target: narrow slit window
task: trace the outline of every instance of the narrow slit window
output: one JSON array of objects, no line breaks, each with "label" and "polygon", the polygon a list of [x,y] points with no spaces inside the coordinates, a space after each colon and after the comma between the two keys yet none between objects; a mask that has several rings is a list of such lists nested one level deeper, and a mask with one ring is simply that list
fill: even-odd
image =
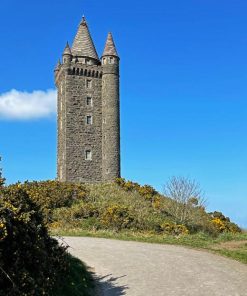
[{"label": "narrow slit window", "polygon": [[92,116],[91,115],[87,115],[86,118],[86,122],[88,125],[92,125]]},{"label": "narrow slit window", "polygon": [[90,150],[86,150],[85,153],[85,159],[88,160],[92,160],[92,151]]},{"label": "narrow slit window", "polygon": [[92,106],[92,98],[91,97],[87,97],[86,102],[87,107],[88,106]]},{"label": "narrow slit window", "polygon": [[92,88],[92,81],[88,79],[86,81],[86,88],[90,88],[88,89]]}]

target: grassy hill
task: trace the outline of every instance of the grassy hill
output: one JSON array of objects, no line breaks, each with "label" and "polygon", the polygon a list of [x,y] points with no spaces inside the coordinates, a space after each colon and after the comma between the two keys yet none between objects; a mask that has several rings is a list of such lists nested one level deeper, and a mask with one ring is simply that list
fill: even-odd
[{"label": "grassy hill", "polygon": [[97,231],[104,230],[115,232],[119,232],[128,230],[132,231],[147,232],[157,234],[179,236],[193,234],[200,232],[213,237],[217,237],[220,233],[240,233],[241,229],[221,213],[217,212],[211,213],[207,213],[203,205],[199,203],[197,199],[193,197],[184,202],[178,201],[160,194],[150,186],[146,185],[142,186],[138,184],[122,179],[117,179],[115,183],[99,184],[82,184],[60,183],[55,181],[35,182],[13,185],[22,187],[30,196],[42,209],[47,223],[50,229],[54,229],[66,231],[79,230]]},{"label": "grassy hill", "polygon": [[[18,186],[25,190],[29,195],[41,208],[51,234],[56,235],[76,235],[106,237],[111,238],[162,243],[178,244],[203,248],[234,258],[247,263],[247,235],[236,224],[219,212],[207,213],[203,205],[194,198],[189,199],[184,203],[162,195],[150,186],[146,185],[142,186],[136,183],[122,179],[117,179],[114,183],[102,184],[78,184],[60,183],[55,181],[35,182],[28,182],[11,186]],[[239,242],[234,245],[226,242]]]},{"label": "grassy hill", "polygon": [[[31,296],[32,286],[45,291],[54,288],[54,295],[93,295],[93,285],[91,277],[82,263],[77,260],[67,256],[48,235],[47,228],[50,235],[70,235],[91,236],[156,243],[163,243],[185,245],[190,247],[206,249],[238,260],[247,264],[247,234],[220,212],[207,213],[196,190],[191,190],[193,184],[182,181],[186,186],[177,188],[179,194],[172,194],[177,191],[172,191],[171,196],[164,196],[148,185],[142,186],[136,183],[122,179],[117,179],[114,183],[100,184],[82,184],[62,183],[55,181],[17,183],[6,187],[0,173],[0,208],[1,212],[0,221],[0,254],[8,252],[8,256],[0,256],[1,265],[4,271],[0,275],[0,282],[8,282],[8,289],[26,289]],[[51,269],[53,282],[49,287],[43,287],[44,281],[40,281],[40,277],[34,278],[26,257],[33,262],[33,258],[37,258],[43,262],[59,262],[63,259],[66,264],[56,265]],[[17,262],[21,257],[23,262],[17,274],[11,269],[14,264],[8,264],[11,260]],[[64,271],[60,271],[58,267],[67,265],[66,280]],[[24,279],[20,283],[27,283],[27,287],[15,283],[20,277]],[[39,266],[43,275],[47,270],[44,264]],[[50,250],[51,246],[59,252],[55,257]],[[41,258],[46,252],[52,256],[46,256],[46,261]],[[28,252],[27,256],[19,256],[18,253]],[[18,254],[17,259],[13,259],[13,254]],[[30,240],[30,236],[38,238]],[[186,192],[188,198],[184,198]],[[13,244],[13,252],[10,248]],[[179,197],[180,192],[184,193]],[[84,289],[81,283],[85,284]],[[21,241],[17,245],[16,241]],[[80,286],[80,291],[76,288]]]}]

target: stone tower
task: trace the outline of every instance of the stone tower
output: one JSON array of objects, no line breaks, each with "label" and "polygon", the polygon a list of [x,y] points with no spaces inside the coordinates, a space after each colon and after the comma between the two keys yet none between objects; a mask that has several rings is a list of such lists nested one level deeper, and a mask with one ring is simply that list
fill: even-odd
[{"label": "stone tower", "polygon": [[58,180],[72,182],[109,182],[120,176],[120,132],[119,97],[119,59],[111,33],[109,33],[101,60],[99,58],[89,31],[87,23],[84,17],[83,17],[74,40],[72,47],[67,43],[62,56],[62,63],[59,61],[55,69],[55,81],[57,88],[58,97],[57,114],[58,121],[57,176]]}]

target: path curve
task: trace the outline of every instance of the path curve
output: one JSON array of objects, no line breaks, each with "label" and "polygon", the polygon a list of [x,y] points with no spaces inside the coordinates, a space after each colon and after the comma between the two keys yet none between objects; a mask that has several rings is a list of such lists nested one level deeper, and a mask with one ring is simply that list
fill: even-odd
[{"label": "path curve", "polygon": [[75,237],[64,237],[65,241],[70,247],[69,249],[70,253],[79,258],[92,268],[99,280],[102,291],[101,294],[105,296],[118,296],[122,295],[135,296],[247,296],[247,266],[236,261],[206,252],[178,246],[132,242],[97,238]]}]

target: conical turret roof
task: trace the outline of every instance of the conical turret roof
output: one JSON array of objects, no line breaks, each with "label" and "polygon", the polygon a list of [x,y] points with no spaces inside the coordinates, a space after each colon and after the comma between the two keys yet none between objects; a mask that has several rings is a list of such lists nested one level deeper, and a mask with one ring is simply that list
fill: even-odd
[{"label": "conical turret roof", "polygon": [[74,56],[78,56],[89,57],[95,59],[99,59],[93,42],[90,34],[86,21],[84,16],[80,24],[76,35],[72,46],[72,53]]},{"label": "conical turret roof", "polygon": [[118,55],[114,41],[111,33],[109,31],[107,38],[107,40],[105,46],[104,51],[102,56],[106,56],[109,55],[118,57]]},{"label": "conical turret roof", "polygon": [[67,41],[66,46],[64,50],[63,55],[67,54],[72,55],[70,47]]}]

